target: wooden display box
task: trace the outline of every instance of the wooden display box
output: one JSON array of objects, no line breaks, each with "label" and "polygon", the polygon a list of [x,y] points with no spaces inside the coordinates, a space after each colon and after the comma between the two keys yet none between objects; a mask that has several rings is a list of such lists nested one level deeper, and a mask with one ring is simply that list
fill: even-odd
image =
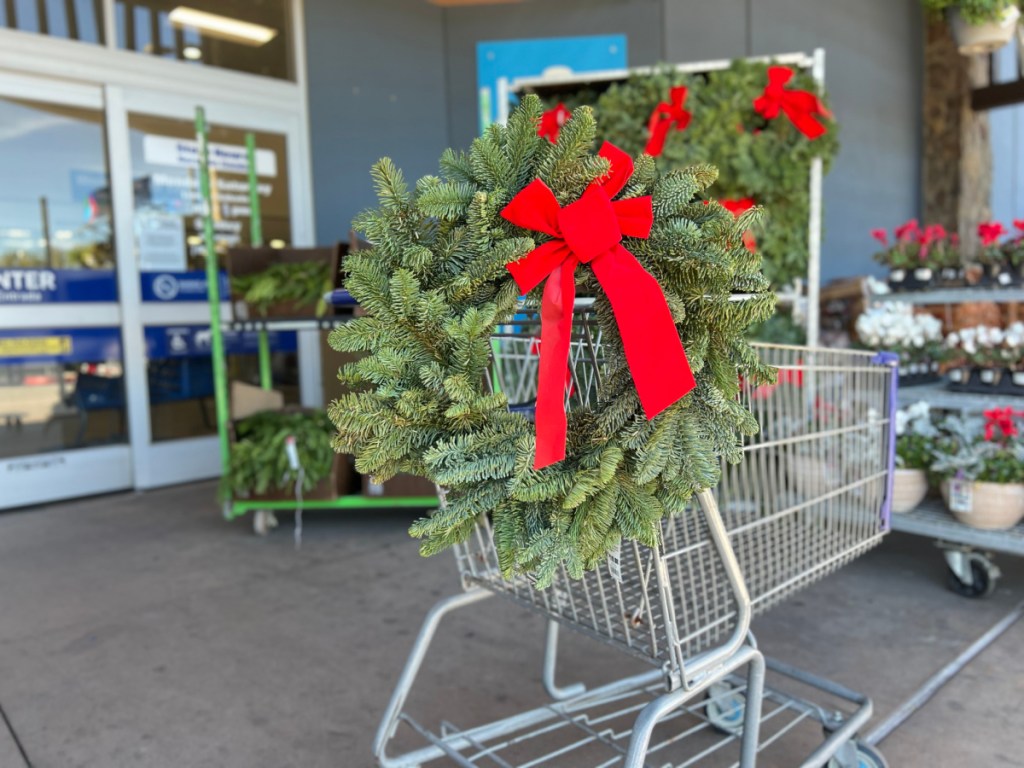
[{"label": "wooden display box", "polygon": [[[248,247],[229,249],[226,261],[229,279],[248,276],[261,272],[278,263],[320,262],[326,264],[332,277],[332,288],[341,288],[343,281],[341,269],[343,257],[348,251],[348,243],[340,242],[331,247],[303,248],[286,248],[278,249],[267,247],[252,248]],[[233,317],[236,321],[263,319],[304,319],[317,317],[317,302],[302,304],[292,301],[283,301],[270,305],[262,315],[250,306],[241,298],[232,294],[231,300]],[[334,307],[328,306],[322,316],[334,315]]]}]

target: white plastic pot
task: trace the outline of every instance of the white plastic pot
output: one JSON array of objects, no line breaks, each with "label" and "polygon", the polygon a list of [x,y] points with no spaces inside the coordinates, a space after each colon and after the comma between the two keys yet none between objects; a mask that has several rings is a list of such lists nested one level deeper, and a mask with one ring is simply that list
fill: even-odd
[{"label": "white plastic pot", "polygon": [[914,469],[896,469],[894,473],[892,513],[905,513],[917,507],[924,498],[928,490],[927,476],[924,470]]},{"label": "white plastic pot", "polygon": [[978,24],[971,24],[964,20],[958,8],[954,8],[950,13],[949,21],[959,52],[963,55],[987,54],[999,49],[1009,43],[1013,36],[1020,16],[1020,10],[1015,4],[1006,8],[999,20]]}]

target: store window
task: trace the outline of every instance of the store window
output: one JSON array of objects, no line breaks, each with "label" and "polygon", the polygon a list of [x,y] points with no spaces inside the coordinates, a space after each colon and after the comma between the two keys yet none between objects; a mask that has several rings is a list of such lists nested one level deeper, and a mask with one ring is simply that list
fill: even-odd
[{"label": "store window", "polygon": [[[151,326],[145,328],[151,430],[153,442],[216,434],[214,390],[209,328],[200,326]],[[298,379],[297,336],[295,332],[273,332],[269,336],[273,388],[283,393],[286,403],[297,404],[300,396]],[[259,384],[258,334],[227,331],[224,338],[229,381],[239,381],[254,385]]]},{"label": "store window", "polygon": [[[86,275],[70,276],[59,273],[69,270],[89,270],[95,272],[90,282],[104,284],[104,289],[114,290],[114,259],[108,170],[102,112],[0,97],[0,155],[5,179],[17,182],[0,184],[0,270],[23,268],[47,270],[50,274],[27,276],[8,273],[6,281],[0,279],[0,303],[16,303],[21,292],[21,303],[34,303],[32,297],[52,287],[55,291],[66,283],[90,280]],[[50,296],[49,300],[69,300]]]},{"label": "store window", "polygon": [[0,459],[126,442],[127,434],[120,333],[118,328],[32,329],[0,330]]},{"label": "store window", "polygon": [[294,79],[290,34],[290,0],[188,0],[165,2],[158,0],[143,0],[136,2],[117,0],[114,6],[118,48],[202,66],[212,66],[281,79]]},{"label": "store window", "polygon": [[102,16],[102,2],[98,0],[5,0],[0,6],[0,28],[41,34],[84,42],[100,44],[104,43]]},{"label": "store window", "polygon": [[[146,289],[146,273],[189,273],[201,282],[204,278],[205,254],[197,164],[198,148],[192,122],[132,113],[129,119],[133,180],[136,257],[144,278],[143,291],[144,301],[153,292]],[[215,125],[209,129],[210,174],[216,249],[222,266],[230,248],[251,243],[251,220],[245,130]],[[291,243],[286,140],[282,134],[256,132],[255,139],[263,241],[279,248]],[[205,300],[205,283],[202,296],[189,295],[189,284],[180,282],[171,292],[175,300]]]}]

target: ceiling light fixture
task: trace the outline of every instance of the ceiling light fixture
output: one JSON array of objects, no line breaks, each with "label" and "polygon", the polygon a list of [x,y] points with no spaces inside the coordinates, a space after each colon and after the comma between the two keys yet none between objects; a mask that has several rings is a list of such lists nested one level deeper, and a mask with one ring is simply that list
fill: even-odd
[{"label": "ceiling light fixture", "polygon": [[259,46],[267,43],[279,34],[277,29],[199,10],[185,6],[179,6],[170,11],[168,17],[172,25],[179,28],[193,28],[208,36],[248,45]]},{"label": "ceiling light fixture", "polygon": [[195,46],[187,46],[183,48],[182,53],[185,59],[192,60],[199,60],[202,56],[202,50]]},{"label": "ceiling light fixture", "polygon": [[457,7],[483,5],[509,4],[522,2],[522,0],[427,0],[432,4],[443,7]]}]

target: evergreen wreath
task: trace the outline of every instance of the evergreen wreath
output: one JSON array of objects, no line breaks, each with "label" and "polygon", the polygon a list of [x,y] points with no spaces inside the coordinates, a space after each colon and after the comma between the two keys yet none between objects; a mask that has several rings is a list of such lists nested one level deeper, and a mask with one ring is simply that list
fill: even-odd
[{"label": "evergreen wreath", "polygon": [[[665,66],[649,74],[637,74],[599,94],[593,91],[555,93],[545,99],[547,108],[561,102],[571,108],[586,104],[594,106],[599,123],[598,140],[611,142],[633,155],[643,151],[648,139],[648,119],[657,105],[667,99],[673,86],[685,85],[688,90],[685,106],[692,116],[685,130],[670,130],[657,165],[667,169],[684,168],[694,164],[711,163],[719,169],[719,178],[711,193],[720,200],[751,198],[770,212],[770,226],[754,226],[758,248],[764,253],[764,271],[775,286],[806,276],[808,258],[809,178],[811,159],[821,156],[826,173],[838,149],[838,125],[830,116],[821,118],[828,132],[812,141],[802,135],[784,115],[768,121],[755,112],[753,103],[767,84],[769,64],[739,59],[725,69],[702,74],[686,74]],[[807,71],[797,70],[786,87],[818,93],[818,85]]]},{"label": "evergreen wreath", "polygon": [[346,257],[346,287],[367,313],[332,331],[330,342],[335,350],[364,354],[343,367],[338,377],[353,389],[330,405],[329,414],[338,429],[334,448],[355,454],[357,470],[383,481],[402,471],[420,475],[447,489],[446,505],[412,525],[411,534],[422,539],[421,553],[429,556],[467,538],[481,515],[491,515],[499,564],[506,575],[530,570],[544,586],[563,564],[575,579],[597,564],[624,538],[656,545],[663,516],[683,514],[694,492],[718,484],[721,458],[737,461],[741,435],[755,434],[759,425],[738,400],[740,378],[769,382],[775,377],[745,340],[746,327],[771,315],[775,300],[760,269],[760,258],[743,247],[742,233],[762,215],[757,207],[737,218],[717,203],[705,204],[701,195],[715,181],[716,169],[704,164],[660,174],[652,158],[641,155],[619,199],[653,195],[654,224],[648,239],[624,238],[622,243],[660,283],[697,380],[695,390],[651,420],[644,418],[610,307],[589,268],[575,270],[578,293],[595,297],[595,319],[602,331],[606,368],[595,408],[570,412],[565,460],[535,471],[535,427],[524,415],[508,411],[505,394],[488,390],[485,380],[494,329],[524,307],[539,307],[540,287],[521,300],[506,265],[535,249],[534,234],[502,219],[503,207],[534,178],[544,180],[562,206],[578,199],[591,182],[609,173],[609,162],[591,153],[598,127],[590,107],[577,108],[554,144],[537,134],[543,104],[529,95],[504,126],[492,125],[467,153],[446,150],[441,159],[441,176],[426,176],[411,191],[390,159],[381,160],[371,171],[381,205],[354,221],[373,247]]}]

